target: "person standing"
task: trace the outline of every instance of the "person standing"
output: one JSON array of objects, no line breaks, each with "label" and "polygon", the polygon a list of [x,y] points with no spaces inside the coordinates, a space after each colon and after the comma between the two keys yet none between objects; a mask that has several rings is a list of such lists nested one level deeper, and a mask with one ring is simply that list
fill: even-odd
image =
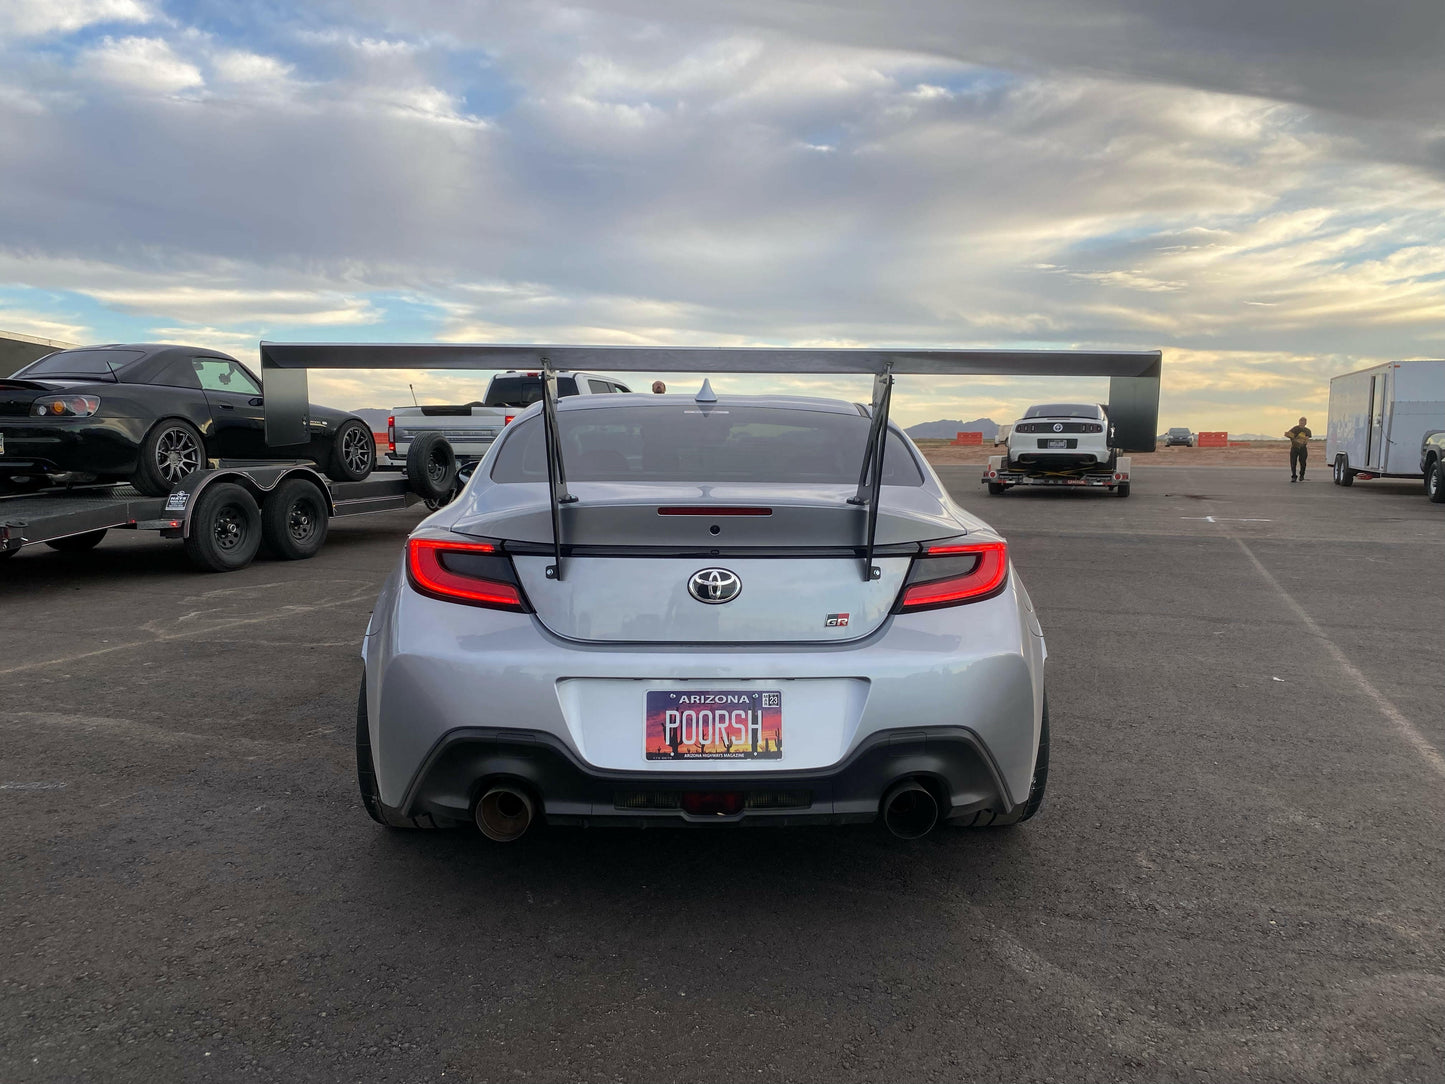
[{"label": "person standing", "polygon": [[1290,441],[1290,458],[1291,482],[1304,480],[1307,463],[1308,443],[1312,436],[1312,432],[1306,425],[1307,419],[1300,416],[1298,424],[1287,431],[1285,435]]}]

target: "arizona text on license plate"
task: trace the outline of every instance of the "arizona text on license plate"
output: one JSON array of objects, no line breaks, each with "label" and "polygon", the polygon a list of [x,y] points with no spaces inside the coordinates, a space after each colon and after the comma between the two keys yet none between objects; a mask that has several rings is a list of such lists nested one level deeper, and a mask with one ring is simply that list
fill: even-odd
[{"label": "arizona text on license plate", "polygon": [[644,723],[646,760],[782,759],[782,718],[781,693],[775,690],[741,691],[680,690],[648,690]]}]

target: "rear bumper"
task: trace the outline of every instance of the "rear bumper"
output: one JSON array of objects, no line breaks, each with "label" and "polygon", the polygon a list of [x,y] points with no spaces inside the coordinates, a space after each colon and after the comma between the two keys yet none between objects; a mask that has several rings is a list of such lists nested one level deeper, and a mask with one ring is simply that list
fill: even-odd
[{"label": "rear bumper", "polygon": [[4,437],[4,454],[0,456],[0,474],[32,471],[42,473],[78,472],[105,475],[127,475],[136,469],[139,444],[136,424],[127,419],[76,419],[69,421],[0,417],[0,431]]},{"label": "rear bumper", "polygon": [[[939,801],[943,819],[958,819],[983,811],[1012,812],[1017,804],[981,738],[965,727],[941,726],[878,733],[861,743],[845,760],[826,769],[748,773],[676,773],[605,771],[586,765],[563,743],[547,732],[467,727],[447,733],[430,752],[396,812],[404,816],[429,815],[442,825],[468,822],[476,801],[490,784],[505,781],[527,788],[538,801],[547,823],[644,826],[825,824],[868,822],[876,818],[884,795],[897,783],[913,777],[929,787]],[[682,809],[682,797],[689,792],[725,792],[743,796],[744,810],[735,814],[689,814]]]}]

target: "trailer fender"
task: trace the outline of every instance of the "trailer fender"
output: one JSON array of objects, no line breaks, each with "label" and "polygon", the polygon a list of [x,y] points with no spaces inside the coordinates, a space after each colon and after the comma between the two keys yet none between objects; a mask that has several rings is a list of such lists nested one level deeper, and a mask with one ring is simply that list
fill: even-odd
[{"label": "trailer fender", "polygon": [[191,475],[166,497],[165,512],[181,521],[178,528],[180,538],[190,537],[191,515],[201,493],[210,486],[223,482],[236,483],[247,489],[260,505],[276,487],[289,478],[301,477],[316,485],[324,497],[329,514],[335,514],[335,506],[331,491],[318,471],[310,465],[295,464],[281,467],[225,468],[197,472]]}]

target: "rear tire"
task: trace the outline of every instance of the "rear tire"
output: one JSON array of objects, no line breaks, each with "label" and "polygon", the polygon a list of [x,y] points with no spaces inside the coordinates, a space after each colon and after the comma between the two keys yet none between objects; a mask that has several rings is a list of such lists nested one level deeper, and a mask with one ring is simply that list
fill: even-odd
[{"label": "rear tire", "polygon": [[58,539],[47,541],[46,546],[63,553],[75,553],[88,551],[97,546],[107,533],[107,528],[93,531]]},{"label": "rear tire", "polygon": [[438,827],[429,815],[416,818],[402,817],[381,802],[370,741],[367,702],[367,685],[364,673],[358,696],[355,743],[358,789],[363,806],[372,820],[379,824],[390,828],[433,829]]},{"label": "rear tire", "polygon": [[1350,469],[1347,456],[1342,454],[1336,458],[1336,468],[1339,473],[1338,484],[1347,487],[1354,485],[1354,472]]},{"label": "rear tire", "polygon": [[326,540],[329,523],[329,502],[316,485],[301,478],[291,478],[281,483],[264,501],[261,511],[261,526],[262,538],[267,550],[283,560],[298,560],[310,558],[318,552]]},{"label": "rear tire", "polygon": [[1050,756],[1050,728],[1047,695],[1045,694],[1043,706],[1039,744],[1028,797],[1019,808],[999,816],[992,811],[983,811],[961,821],[949,822],[955,827],[981,828],[1004,827],[1022,823],[1033,818],[1040,810],[1044,800],[1048,780]]},{"label": "rear tire", "polygon": [[1445,503],[1445,459],[1437,459],[1427,481],[1427,495],[1432,503]]},{"label": "rear tire", "polygon": [[145,495],[157,497],[169,494],[183,478],[206,466],[206,450],[199,432],[189,423],[179,419],[168,419],[156,424],[142,441],[138,455],[137,469],[129,478],[130,484]]},{"label": "rear tire", "polygon": [[1004,483],[988,482],[987,487],[988,493],[995,496],[1002,495],[1006,492],[1007,487]]},{"label": "rear tire", "polygon": [[1127,498],[1130,494],[1130,482],[1122,482],[1118,484],[1117,489],[1118,496],[1122,498]]},{"label": "rear tire", "polygon": [[191,514],[190,529],[184,543],[187,555],[202,570],[221,572],[239,570],[252,562],[259,548],[261,540],[261,515],[255,500],[244,487],[233,483],[217,483],[203,490]]},{"label": "rear tire", "polygon": [[337,429],[333,440],[331,454],[325,469],[326,476],[336,481],[361,481],[371,474],[376,462],[376,445],[375,438],[369,426],[358,418],[352,418],[343,422]]}]

